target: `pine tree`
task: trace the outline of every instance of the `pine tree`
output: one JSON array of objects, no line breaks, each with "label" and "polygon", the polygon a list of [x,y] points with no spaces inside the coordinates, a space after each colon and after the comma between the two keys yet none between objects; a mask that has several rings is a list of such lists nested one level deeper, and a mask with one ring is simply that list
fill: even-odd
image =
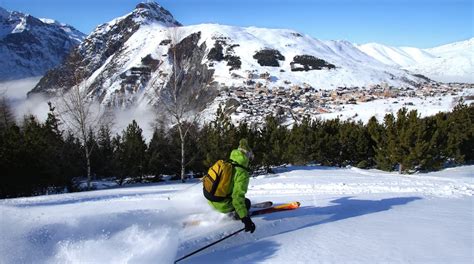
[{"label": "pine tree", "polygon": [[425,141],[426,135],[426,130],[418,120],[418,115],[416,110],[411,111],[408,113],[400,109],[397,122],[398,123],[399,147],[399,155],[398,160],[401,167],[401,171],[404,172],[412,171],[419,168],[421,159],[429,147],[429,141]]},{"label": "pine tree", "polygon": [[446,121],[447,117],[446,113],[439,113],[432,117],[426,118],[427,125],[432,132],[432,136],[430,142],[430,152],[432,156],[433,162],[430,167],[435,170],[441,169],[443,165],[447,160],[448,155],[447,152],[447,137],[449,128]]},{"label": "pine tree", "polygon": [[364,126],[361,122],[357,123],[351,122],[343,122],[340,127],[339,138],[341,150],[341,157],[342,165],[349,165],[361,167],[368,167],[371,163],[372,155],[372,146],[370,141],[369,136]]},{"label": "pine tree", "polygon": [[124,169],[125,155],[121,136],[117,134],[112,139],[112,144],[114,156],[112,161],[113,163],[113,168],[116,170],[113,170],[117,173],[115,174],[117,183],[121,186],[124,182],[127,175],[127,173]]},{"label": "pine tree", "polygon": [[56,160],[62,162],[56,162],[50,165],[50,167],[54,168],[54,172],[50,176],[55,179],[49,184],[56,187],[59,189],[65,186],[71,186],[71,183],[73,176],[63,169],[65,165],[64,162],[72,162],[72,160],[64,160],[62,151],[63,151],[65,143],[63,137],[63,132],[60,128],[60,121],[55,110],[51,102],[48,102],[49,110],[48,116],[43,126],[42,125],[45,135],[45,139],[47,142],[48,149],[46,150],[50,153],[48,155],[51,160]]},{"label": "pine tree", "polygon": [[58,137],[62,137],[63,132],[59,129],[60,123],[60,121],[55,112],[55,108],[56,109],[52,104],[51,102],[48,102],[49,110],[47,118],[45,122],[45,127]]},{"label": "pine tree", "polygon": [[51,151],[47,136],[45,134],[42,125],[38,122],[34,116],[29,116],[24,119],[23,125],[24,141],[22,157],[22,162],[29,165],[22,169],[24,180],[24,184],[22,189],[23,195],[40,194],[45,193],[51,180],[50,177],[57,175],[55,163],[53,161],[55,157],[50,155]]},{"label": "pine tree", "polygon": [[23,135],[18,126],[14,123],[9,125],[9,127],[0,130],[0,180],[2,184],[0,184],[0,198],[7,198],[30,194],[30,192],[26,193],[23,188],[25,184],[30,184],[25,180],[25,175],[22,170],[25,169],[23,161]]},{"label": "pine tree", "polygon": [[321,123],[321,133],[319,136],[321,140],[319,141],[320,145],[321,155],[322,160],[321,161],[323,165],[334,166],[339,166],[343,165],[342,154],[342,148],[341,143],[339,139],[340,127],[340,119],[335,119],[333,120],[327,120]]},{"label": "pine tree", "polygon": [[356,148],[358,153],[358,157],[356,161],[356,166],[360,168],[369,168],[375,166],[375,154],[374,150],[375,146],[375,142],[371,137],[367,126],[366,126],[359,122],[358,127],[359,132],[356,143],[357,147]]},{"label": "pine tree", "polygon": [[102,158],[98,152],[97,153],[98,147],[97,140],[95,135],[93,131],[89,130],[87,137],[86,145],[90,152],[89,159],[90,157],[90,165],[91,175],[90,179],[92,180],[96,180],[97,178],[97,170],[102,162]]},{"label": "pine tree", "polygon": [[474,159],[474,111],[474,106],[468,106],[464,104],[458,104],[448,116],[447,122],[449,129],[448,133],[447,154],[452,161],[457,164],[462,164],[468,161],[473,161]]},{"label": "pine tree", "polygon": [[353,123],[347,121],[340,124],[339,129],[338,135],[338,139],[340,147],[340,161],[342,166],[354,165],[354,159],[356,158],[357,152],[355,148],[356,147],[355,140],[357,135],[355,134],[356,132]]},{"label": "pine tree", "polygon": [[169,165],[170,152],[170,148],[169,139],[163,127],[159,126],[160,127],[155,127],[153,135],[148,147],[147,152],[148,161],[147,168],[147,172],[155,176],[155,180],[157,181],[161,180],[161,176],[174,173]]},{"label": "pine tree", "polygon": [[263,127],[260,133],[261,137],[259,140],[259,145],[261,146],[262,156],[262,161],[263,165],[268,172],[271,172],[271,166],[282,165],[280,164],[286,163],[285,159],[286,148],[284,143],[287,136],[286,130],[287,129],[280,124],[278,119],[273,116],[267,116]]},{"label": "pine tree", "polygon": [[260,140],[260,132],[258,128],[257,129],[257,124],[250,125],[246,122],[242,122],[236,129],[235,139],[232,144],[232,149],[236,149],[239,144],[240,139],[247,138],[249,146],[253,149],[252,150],[254,157],[249,164],[249,168],[252,172],[263,165],[262,159],[263,161],[263,151],[262,144],[259,144]]},{"label": "pine tree", "polygon": [[224,160],[228,159],[229,154],[232,149],[238,141],[235,127],[234,127],[229,116],[225,114],[221,106],[217,110],[216,117],[209,125],[205,125],[202,130],[201,137],[203,137],[200,144],[205,156],[203,163],[204,167],[209,167],[215,162],[220,159]]},{"label": "pine tree", "polygon": [[0,100],[0,131],[1,131],[15,124],[15,120],[13,112],[9,103],[8,102],[6,97],[1,97]]},{"label": "pine tree", "polygon": [[[426,142],[426,148],[423,153],[420,159],[419,164],[421,170],[429,171],[433,170],[437,170],[441,169],[445,160],[443,152],[445,148],[445,138],[443,138],[439,128],[437,126],[436,117],[428,117],[420,120],[419,131],[423,131],[423,142]],[[420,153],[420,145],[417,145],[417,152]]]},{"label": "pine tree", "polygon": [[114,157],[114,150],[112,142],[112,136],[111,131],[109,126],[104,125],[99,128],[97,137],[96,146],[97,150],[92,154],[95,166],[95,171],[98,176],[103,177],[111,177],[115,175],[116,171],[114,167],[113,161]]},{"label": "pine tree", "polygon": [[75,181],[73,180],[76,178],[83,177],[87,173],[85,167],[86,162],[84,157],[81,143],[73,134],[69,133],[65,138],[60,154],[61,174],[68,178],[67,187],[69,191],[76,191],[80,190]]},{"label": "pine tree", "polygon": [[16,124],[11,110],[6,98],[2,97],[0,100],[0,180],[3,184],[0,184],[0,198],[15,197],[15,189],[16,183],[14,173],[19,166],[18,161],[19,151],[22,137],[19,128]]},{"label": "pine tree", "polygon": [[[374,161],[377,168],[387,171],[393,169],[393,165],[389,157],[388,140],[386,128],[386,125],[379,124],[376,118],[374,116],[368,120],[367,129],[372,141],[374,142],[373,146],[374,156]],[[393,115],[386,115],[385,118],[386,121],[385,124],[393,122]]]},{"label": "pine tree", "polygon": [[119,156],[120,154],[121,169],[125,175],[133,178],[137,181],[142,181],[144,172],[147,164],[145,159],[146,145],[142,133],[142,129],[138,125],[134,119],[131,124],[130,123],[124,132],[123,130],[120,151]]},{"label": "pine tree", "polygon": [[236,129],[236,133],[235,138],[236,136],[236,142],[233,142],[232,146],[235,147],[233,146],[237,145],[239,140],[243,138],[247,138],[249,142],[248,142],[250,146],[253,146],[254,141],[252,141],[256,134],[253,130],[252,132],[252,130],[247,122],[242,122],[234,129]]},{"label": "pine tree", "polygon": [[287,160],[293,164],[301,165],[306,164],[312,160],[312,156],[313,132],[311,128],[312,124],[310,118],[304,117],[300,124],[294,124],[290,132],[286,141],[287,149],[286,156],[287,154]]},{"label": "pine tree", "polygon": [[62,132],[59,128],[59,119],[55,116],[54,107],[50,106],[50,111],[47,119],[44,124],[39,123],[34,116],[29,116],[25,117],[21,128],[13,124],[1,133],[1,139],[2,143],[0,149],[2,175],[6,178],[5,184],[5,188],[0,188],[1,196],[6,197],[26,196],[48,192],[56,192],[61,191],[66,187],[71,185],[72,178],[68,171],[64,169],[69,161],[63,158],[64,141],[62,137]]},{"label": "pine tree", "polygon": [[323,160],[325,159],[325,150],[323,149],[324,145],[323,141],[324,139],[323,123],[320,119],[316,119],[312,121],[311,126],[311,141],[307,143],[310,144],[311,158],[311,160],[315,162],[317,164],[323,164]]},{"label": "pine tree", "polygon": [[204,165],[202,161],[205,155],[199,147],[199,140],[200,130],[196,124],[189,127],[189,137],[187,143],[186,141],[185,149],[188,154],[188,159],[186,164],[187,171],[185,172],[189,172],[192,174],[191,177],[198,176],[202,176],[203,173],[207,171],[208,167]]}]

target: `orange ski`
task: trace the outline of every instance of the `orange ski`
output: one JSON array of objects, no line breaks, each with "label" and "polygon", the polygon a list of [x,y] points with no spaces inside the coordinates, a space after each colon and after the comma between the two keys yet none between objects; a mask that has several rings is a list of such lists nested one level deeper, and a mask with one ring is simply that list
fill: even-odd
[{"label": "orange ski", "polygon": [[292,210],[296,209],[300,207],[300,203],[295,201],[296,202],[292,202],[267,208],[250,212],[250,216],[252,216],[264,214],[277,212],[281,211]]}]

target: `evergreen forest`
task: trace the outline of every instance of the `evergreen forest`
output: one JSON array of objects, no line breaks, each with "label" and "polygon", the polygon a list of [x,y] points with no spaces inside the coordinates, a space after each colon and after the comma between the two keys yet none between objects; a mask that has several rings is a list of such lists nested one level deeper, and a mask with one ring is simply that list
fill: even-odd
[{"label": "evergreen forest", "polygon": [[[289,164],[297,165],[316,164],[327,166],[352,166],[362,168],[375,168],[387,171],[399,170],[402,174],[437,170],[450,166],[474,163],[474,105],[459,104],[451,112],[423,118],[416,112],[403,108],[395,114],[387,114],[382,122],[373,117],[367,123],[338,120],[306,119],[286,127],[278,116],[267,116],[264,124],[259,126],[243,123],[235,126],[220,108],[215,119],[210,123],[192,126],[186,141],[186,173],[195,177],[201,177],[216,160],[228,158],[230,151],[238,146],[240,138],[247,138],[255,156],[250,168],[254,174],[272,172],[273,167]],[[83,150],[84,144],[70,132],[61,129],[61,123],[52,106],[45,122],[39,122],[35,116],[25,116],[20,122],[15,118],[6,100],[2,100],[0,107],[0,198],[7,198],[54,193],[81,191],[80,181],[86,173],[86,163]],[[150,140],[146,141],[141,128],[134,120],[120,134],[113,134],[109,126],[103,126],[95,133],[90,131],[87,143],[91,152],[91,171],[94,179],[111,179],[120,184],[135,182],[161,181],[165,175],[177,180],[180,172],[180,148],[179,135],[176,128],[167,129],[162,125],[156,125]]]}]

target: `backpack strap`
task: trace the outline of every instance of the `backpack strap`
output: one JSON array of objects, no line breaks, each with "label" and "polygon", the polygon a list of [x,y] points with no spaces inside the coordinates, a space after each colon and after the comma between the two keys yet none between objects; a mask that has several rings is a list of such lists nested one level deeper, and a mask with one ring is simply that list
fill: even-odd
[{"label": "backpack strap", "polygon": [[233,166],[242,168],[243,169],[247,171],[248,172],[250,172],[250,169],[246,167],[241,165],[234,161],[235,160],[230,159],[229,161]]}]

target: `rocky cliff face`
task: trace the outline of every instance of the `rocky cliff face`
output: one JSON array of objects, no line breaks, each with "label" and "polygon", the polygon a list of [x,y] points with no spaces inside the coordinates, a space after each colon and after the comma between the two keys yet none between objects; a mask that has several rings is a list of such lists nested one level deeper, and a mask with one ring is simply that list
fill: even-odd
[{"label": "rocky cliff face", "polygon": [[[48,72],[30,93],[38,93],[53,94],[59,90],[66,89],[78,84],[87,79],[96,71],[103,66],[105,66],[101,77],[106,75],[107,72],[112,72],[118,70],[116,64],[112,63],[105,65],[107,60],[115,57],[119,57],[121,50],[132,35],[136,33],[140,26],[156,23],[159,23],[164,26],[180,26],[181,24],[175,20],[169,12],[160,6],[154,3],[142,3],[137,5],[135,10],[129,14],[104,24],[100,25],[84,40],[82,44],[73,51],[59,68]],[[101,86],[106,78],[95,79],[89,89],[92,90]]]},{"label": "rocky cliff face", "polygon": [[[160,94],[165,96],[173,93],[166,92],[178,87],[178,94],[182,104],[189,104],[189,108],[201,111],[217,94],[217,84],[213,80],[214,70],[209,68],[208,65],[202,62],[206,55],[207,48],[205,42],[199,45],[201,37],[201,32],[196,32],[186,37],[172,48],[169,49],[168,56],[171,60],[176,60],[172,65],[171,76],[177,73],[176,77],[171,77],[163,90]],[[193,96],[193,100],[188,99]],[[169,100],[171,98],[162,98]]]},{"label": "rocky cliff face", "polygon": [[[184,34],[176,28],[181,26],[166,9],[155,3],[142,3],[137,5],[134,11],[129,14],[97,27],[95,31],[85,39],[83,43],[69,55],[66,61],[58,68],[48,72],[29,94],[39,93],[53,95],[77,85],[81,85],[84,89],[88,89],[90,96],[109,106],[120,107],[126,107],[139,102],[146,104],[156,104],[176,85],[180,87],[180,98],[185,98],[192,95],[198,99],[193,107],[197,109],[205,107],[204,101],[209,102],[216,94],[216,87],[212,80],[214,71],[201,62],[207,53],[207,47],[205,43],[199,43],[201,39],[200,32]],[[177,55],[174,63],[173,51]],[[178,71],[175,79],[175,71]]]},{"label": "rocky cliff face", "polygon": [[49,19],[39,19],[29,15],[18,12],[10,12],[0,7],[0,81],[11,80],[43,75],[46,71],[55,67],[62,63],[69,52],[81,42],[85,35],[72,27]]}]

